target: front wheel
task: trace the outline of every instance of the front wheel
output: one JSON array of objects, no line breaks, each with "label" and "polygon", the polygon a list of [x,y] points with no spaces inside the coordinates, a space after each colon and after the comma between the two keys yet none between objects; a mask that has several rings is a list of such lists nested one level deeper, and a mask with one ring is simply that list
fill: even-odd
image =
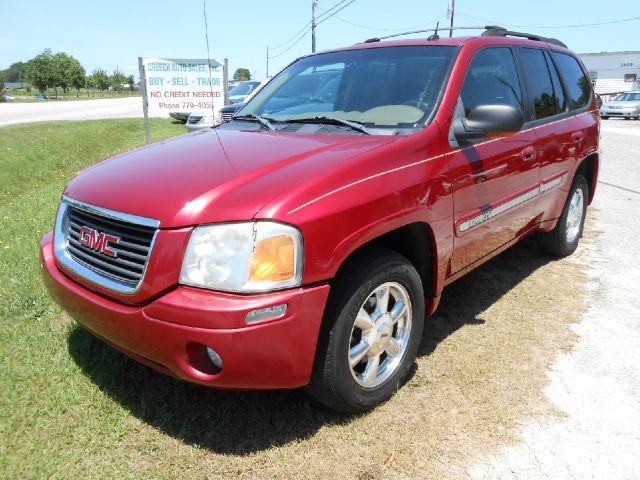
[{"label": "front wheel", "polygon": [[538,232],[537,237],[537,242],[540,249],[545,252],[557,256],[567,256],[573,253],[577,248],[581,236],[582,236],[586,214],[588,198],[588,183],[584,176],[578,175],[574,180],[571,190],[562,214],[553,230],[549,232]]},{"label": "front wheel", "polygon": [[332,284],[332,292],[318,346],[312,379],[307,389],[310,395],[322,403],[337,410],[353,413],[366,411],[387,400],[407,377],[413,364],[422,334],[424,318],[424,296],[422,284],[418,273],[406,258],[385,250],[376,251],[373,258],[369,256],[356,263]]}]

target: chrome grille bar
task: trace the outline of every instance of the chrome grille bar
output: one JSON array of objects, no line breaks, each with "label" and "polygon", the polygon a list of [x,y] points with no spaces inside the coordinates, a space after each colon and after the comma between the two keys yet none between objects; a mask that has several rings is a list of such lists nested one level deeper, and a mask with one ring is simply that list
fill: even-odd
[{"label": "chrome grille bar", "polygon": [[[151,254],[160,223],[155,220],[104,209],[63,197],[58,213],[54,237],[56,258],[66,267],[75,273],[95,284],[119,293],[132,294],[138,290],[144,278],[149,258]],[[109,250],[98,248],[80,237],[80,233],[83,228],[90,229],[98,235],[109,235],[118,238],[108,243]]]}]

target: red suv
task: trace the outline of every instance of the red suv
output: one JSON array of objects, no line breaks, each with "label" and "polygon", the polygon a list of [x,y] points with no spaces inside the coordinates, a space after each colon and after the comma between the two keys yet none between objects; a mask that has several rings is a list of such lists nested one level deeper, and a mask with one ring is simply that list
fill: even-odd
[{"label": "red suv", "polygon": [[424,320],[436,310],[443,287],[525,237],[534,233],[542,251],[561,256],[573,253],[581,236],[587,207],[593,198],[599,164],[599,116],[589,78],[579,59],[558,41],[492,28],[476,37],[382,42],[378,40],[300,58],[274,77],[231,121],[220,126],[129,151],[84,170],[64,189],[54,231],[41,240],[41,255],[46,282],[52,295],[79,323],[111,345],[152,368],[206,386],[237,389],[286,389],[306,386],[311,396],[337,410],[365,411],[388,398],[408,377],[421,339]]}]

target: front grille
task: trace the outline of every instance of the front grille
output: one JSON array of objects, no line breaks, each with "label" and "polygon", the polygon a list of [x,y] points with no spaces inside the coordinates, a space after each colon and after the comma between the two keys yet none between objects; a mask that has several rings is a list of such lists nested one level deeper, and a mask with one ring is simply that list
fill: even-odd
[{"label": "front grille", "polygon": [[[56,231],[62,238],[59,249],[56,245],[56,255],[67,266],[92,282],[123,293],[131,293],[137,289],[143,279],[148,259],[151,253],[157,231],[158,222],[152,220],[97,208],[71,201],[67,202],[63,201]],[[138,219],[141,223],[135,223]]]},{"label": "front grille", "polygon": [[224,122],[228,121],[232,119],[234,113],[232,112],[223,112],[221,115],[222,121]]}]

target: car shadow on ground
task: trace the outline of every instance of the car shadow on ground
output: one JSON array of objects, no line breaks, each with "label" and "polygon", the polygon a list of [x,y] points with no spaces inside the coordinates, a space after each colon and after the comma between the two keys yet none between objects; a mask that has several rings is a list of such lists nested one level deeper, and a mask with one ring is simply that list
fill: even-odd
[{"label": "car shadow on ground", "polygon": [[[353,416],[334,412],[310,400],[301,389],[290,391],[240,392],[209,389],[170,378],[145,367],[108,346],[77,325],[71,332],[68,339],[69,352],[84,373],[107,395],[119,403],[139,419],[175,438],[219,453],[239,455],[263,450],[313,436],[323,425],[347,423]],[[478,318],[480,314],[522,280],[552,259],[540,254],[532,240],[525,240],[445,289],[438,313],[428,320],[419,352],[421,356],[431,354],[442,341],[466,325],[480,325],[485,322]]]}]

